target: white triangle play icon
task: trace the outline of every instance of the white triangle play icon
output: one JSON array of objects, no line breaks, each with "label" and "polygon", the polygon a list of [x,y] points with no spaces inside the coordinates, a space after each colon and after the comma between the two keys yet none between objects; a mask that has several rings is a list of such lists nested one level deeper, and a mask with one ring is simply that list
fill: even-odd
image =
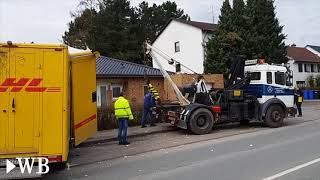
[{"label": "white triangle play icon", "polygon": [[16,166],[11,162],[8,160],[6,160],[6,173],[8,173],[13,170]]}]

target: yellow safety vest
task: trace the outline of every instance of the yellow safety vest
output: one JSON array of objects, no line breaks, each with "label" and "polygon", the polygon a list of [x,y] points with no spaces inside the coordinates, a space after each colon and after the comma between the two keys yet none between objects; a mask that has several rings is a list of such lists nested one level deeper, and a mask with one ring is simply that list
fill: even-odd
[{"label": "yellow safety vest", "polygon": [[129,120],[133,120],[133,114],[132,114],[130,106],[128,100],[127,101],[124,97],[120,96],[116,101],[114,104],[115,111],[115,115],[117,119],[122,118],[128,118]]},{"label": "yellow safety vest", "polygon": [[151,92],[156,101],[159,101],[160,99],[159,93],[157,91],[152,85],[153,84],[148,84],[148,88],[149,92]]}]

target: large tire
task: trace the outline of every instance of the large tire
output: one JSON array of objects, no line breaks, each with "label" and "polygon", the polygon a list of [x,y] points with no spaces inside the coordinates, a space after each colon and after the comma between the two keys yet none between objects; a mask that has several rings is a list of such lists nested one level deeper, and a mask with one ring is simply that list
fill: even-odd
[{"label": "large tire", "polygon": [[273,128],[277,128],[282,126],[283,125],[284,115],[285,117],[284,111],[282,107],[278,105],[271,105],[268,109],[266,113],[266,116],[264,121],[267,126]]},{"label": "large tire", "polygon": [[188,129],[193,133],[198,135],[207,134],[212,130],[213,126],[214,120],[212,112],[207,109],[203,108],[200,108],[200,109],[195,110],[190,117],[189,121],[188,122]]},{"label": "large tire", "polygon": [[246,126],[250,124],[250,120],[249,119],[245,119],[240,121],[240,125]]}]

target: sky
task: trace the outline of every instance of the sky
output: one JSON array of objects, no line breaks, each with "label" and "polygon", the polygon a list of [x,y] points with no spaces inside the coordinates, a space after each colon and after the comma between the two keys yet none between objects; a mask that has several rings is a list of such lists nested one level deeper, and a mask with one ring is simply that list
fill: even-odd
[{"label": "sky", "polygon": [[[0,0],[0,41],[5,42],[9,40],[17,42],[54,43],[62,43],[62,36],[64,32],[68,28],[68,24],[72,19],[70,12],[77,10],[78,6],[79,0]],[[286,44],[290,45],[294,43],[302,47],[308,44],[316,45],[320,45],[320,0],[275,0],[276,11],[280,24],[284,26],[284,32],[287,36]],[[213,22],[213,18],[217,22],[223,0],[175,0],[179,7],[185,10],[186,13],[190,15],[192,20],[206,22]],[[150,3],[161,3],[167,0],[145,0]],[[135,6],[143,0],[131,0],[131,4]]]}]

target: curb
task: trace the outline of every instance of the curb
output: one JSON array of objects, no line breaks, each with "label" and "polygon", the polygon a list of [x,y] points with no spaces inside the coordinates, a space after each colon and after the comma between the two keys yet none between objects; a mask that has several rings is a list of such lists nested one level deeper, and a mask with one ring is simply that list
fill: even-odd
[{"label": "curb", "polygon": [[[85,142],[83,142],[80,146],[80,147],[84,147],[92,145],[95,145],[101,143],[106,143],[116,141],[118,140],[117,137],[109,137],[105,138],[100,138],[96,140],[92,140]],[[159,130],[147,132],[136,134],[128,135],[128,138],[132,138],[139,137],[147,135],[157,134],[167,132],[173,131],[177,130],[177,128],[172,126],[173,127],[169,126],[165,129]]]}]

